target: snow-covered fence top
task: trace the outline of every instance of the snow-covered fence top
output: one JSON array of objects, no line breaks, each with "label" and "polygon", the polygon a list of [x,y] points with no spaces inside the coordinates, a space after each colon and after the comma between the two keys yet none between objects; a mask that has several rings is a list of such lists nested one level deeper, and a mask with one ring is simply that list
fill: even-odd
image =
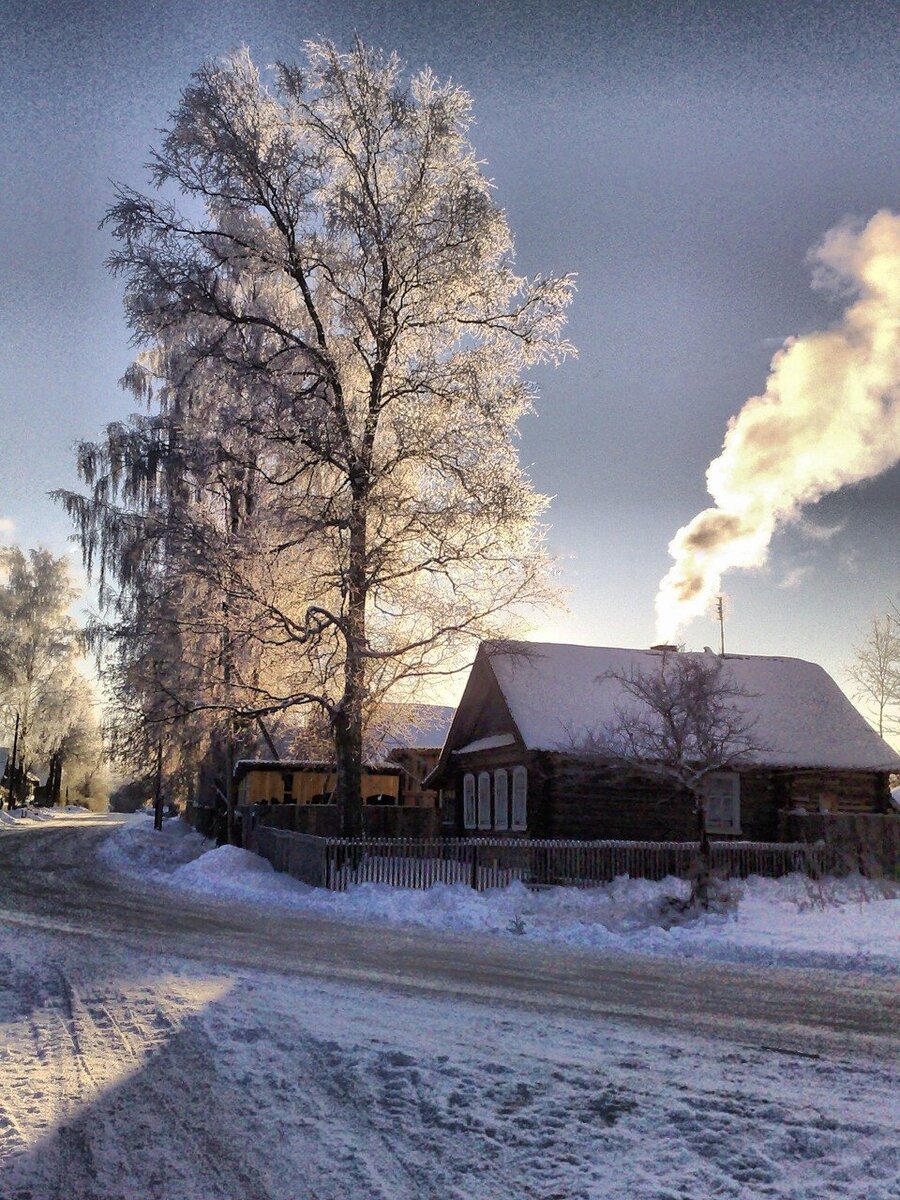
[{"label": "snow-covered fence top", "polygon": [[[278,830],[260,830],[259,852],[276,868],[308,883],[341,892],[354,883],[377,882],[399,887],[424,889],[436,883],[464,883],[479,891],[519,881],[534,887],[553,885],[591,887],[623,875],[658,880],[670,875],[688,879],[697,869],[698,842],[594,841],[528,839],[377,839],[319,838]],[[823,844],[789,843],[713,842],[711,848],[712,870],[728,878],[758,875],[777,877],[798,871],[817,877],[843,869],[841,851]]]}]

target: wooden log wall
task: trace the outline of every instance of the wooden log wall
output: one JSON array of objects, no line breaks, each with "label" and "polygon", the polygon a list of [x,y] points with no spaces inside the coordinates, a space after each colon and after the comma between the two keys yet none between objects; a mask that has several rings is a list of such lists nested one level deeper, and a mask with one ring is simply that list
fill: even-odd
[{"label": "wooden log wall", "polygon": [[785,809],[802,808],[808,812],[831,811],[841,813],[861,814],[886,812],[889,808],[888,777],[886,773],[874,772],[825,770],[798,770],[779,773],[786,783]]},{"label": "wooden log wall", "polygon": [[[634,778],[624,778],[619,774],[570,756],[542,755],[543,778],[542,830],[528,830],[532,836],[595,839],[674,841],[692,840],[696,833],[696,821],[689,796],[670,787]],[[536,792],[530,781],[531,797]]]},{"label": "wooden log wall", "polygon": [[[662,784],[622,776],[570,756],[542,754],[530,772],[530,836],[545,837],[602,838],[680,840],[696,837],[696,824],[690,797]],[[805,811],[818,812],[821,806],[843,814],[885,813],[889,807],[886,775],[875,772],[839,771],[785,771],[760,768],[741,772],[741,833],[734,836],[753,841],[776,841],[785,837],[785,814],[801,806]]]},{"label": "wooden log wall", "polygon": [[[634,775],[628,776],[568,754],[549,752],[522,754],[511,746],[478,753],[456,768],[457,816],[454,831],[458,836],[478,836],[478,832],[462,829],[462,774],[512,766],[523,761],[528,770],[528,837],[555,838],[680,841],[693,839],[698,831],[691,798],[673,787]],[[818,813],[822,804],[834,811],[859,814],[885,812],[889,807],[886,775],[874,772],[755,769],[741,772],[741,831],[734,838],[768,842],[786,839],[786,817],[795,807]]]},{"label": "wooden log wall", "polygon": [[759,770],[740,772],[741,837],[753,841],[776,841],[778,833],[778,815],[780,796],[775,777],[771,771]]}]

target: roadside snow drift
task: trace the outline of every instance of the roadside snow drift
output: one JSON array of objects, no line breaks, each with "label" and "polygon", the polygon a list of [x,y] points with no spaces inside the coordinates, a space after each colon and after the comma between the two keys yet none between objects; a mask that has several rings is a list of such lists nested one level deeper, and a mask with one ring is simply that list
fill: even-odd
[{"label": "roadside snow drift", "polygon": [[593,889],[552,888],[534,893],[520,883],[478,894],[463,884],[438,884],[422,891],[366,883],[339,894],[316,889],[274,871],[268,861],[234,846],[216,849],[179,820],[167,820],[161,833],[155,832],[149,819],[140,817],[111,834],[99,853],[115,869],[213,900],[228,900],[302,911],[339,920],[374,921],[458,932],[469,931],[623,953],[639,953],[888,973],[900,972],[900,896],[892,889],[858,877],[813,881],[800,874],[777,880],[755,877],[729,885],[731,903],[728,911],[686,917],[677,907],[688,895],[688,884],[673,877],[658,882],[624,877]]}]

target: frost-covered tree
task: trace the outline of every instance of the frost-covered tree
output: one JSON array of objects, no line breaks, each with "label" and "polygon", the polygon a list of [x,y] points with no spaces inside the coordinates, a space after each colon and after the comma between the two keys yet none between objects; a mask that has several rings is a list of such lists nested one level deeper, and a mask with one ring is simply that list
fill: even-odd
[{"label": "frost-covered tree", "polygon": [[881,736],[889,738],[900,733],[900,613],[894,605],[886,612],[873,616],[862,641],[854,646],[854,661],[847,671],[854,686],[853,698],[862,708]]},{"label": "frost-covered tree", "polygon": [[726,659],[712,654],[681,653],[674,651],[662,653],[657,667],[650,669],[636,667],[624,672],[610,672],[606,677],[615,681],[623,697],[611,722],[576,739],[578,752],[613,768],[670,785],[678,792],[690,796],[699,836],[698,870],[694,885],[694,897],[705,907],[708,903],[710,860],[705,780],[711,773],[738,768],[752,752],[762,748],[754,741],[754,724],[745,711],[748,694],[731,679]]},{"label": "frost-covered tree", "polygon": [[157,775],[157,760],[163,759],[163,789],[190,792],[192,776],[213,745],[219,749],[221,787],[229,774],[225,761],[233,745],[229,707],[239,699],[240,670],[249,664],[232,636],[237,605],[230,584],[231,565],[237,562],[242,551],[234,535],[242,522],[238,512],[252,508],[249,491],[237,492],[227,454],[233,439],[204,420],[204,410],[181,409],[178,394],[162,396],[155,414],[134,416],[127,424],[112,424],[98,443],[84,443],[79,450],[79,471],[92,488],[91,495],[60,494],[77,523],[87,567],[98,577],[102,619],[94,620],[88,634],[97,654],[108,698],[107,738],[115,762],[129,773]]},{"label": "frost-covered tree", "polygon": [[101,707],[93,683],[78,671],[74,671],[67,686],[48,698],[42,712],[42,724],[44,729],[43,766],[47,773],[47,781],[43,791],[48,804],[59,804],[65,794],[73,801],[95,807],[104,805],[108,797],[107,763],[100,716]]},{"label": "frost-covered tree", "polygon": [[[151,195],[122,188],[108,218],[119,244],[110,262],[126,282],[126,306],[135,337],[144,349],[129,378],[189,460],[199,435],[239,490],[249,483],[266,495],[213,549],[222,583],[223,625],[237,642],[256,642],[260,670],[244,672],[235,695],[238,655],[229,650],[222,660],[231,674],[215,701],[241,719],[311,703],[326,715],[333,733],[344,830],[361,829],[360,768],[366,707],[427,677],[456,668],[464,641],[508,633],[510,616],[547,598],[547,566],[538,519],[545,505],[519,467],[514,441],[518,421],[531,407],[534,392],[522,376],[534,364],[559,361],[572,349],[561,336],[573,284],[568,277],[523,278],[514,271],[511,232],[469,140],[471,98],[426,70],[407,80],[399,60],[358,43],[345,55],[329,43],[309,43],[304,66],[279,66],[267,85],[245,51],[197,70],[153,159]],[[109,560],[119,550],[108,530],[109,492],[80,513],[83,540]],[[182,509],[195,529],[198,503],[188,468]],[[193,709],[211,701],[181,694],[178,701]]]},{"label": "frost-covered tree", "polygon": [[87,682],[78,674],[77,663],[80,652],[79,632],[68,612],[77,593],[73,587],[66,557],[55,558],[48,550],[32,550],[25,554],[18,546],[0,550],[0,639],[5,672],[0,683],[0,722],[10,746],[18,716],[17,755],[25,770],[61,768],[67,757],[72,757],[78,739],[75,727],[82,722]]}]

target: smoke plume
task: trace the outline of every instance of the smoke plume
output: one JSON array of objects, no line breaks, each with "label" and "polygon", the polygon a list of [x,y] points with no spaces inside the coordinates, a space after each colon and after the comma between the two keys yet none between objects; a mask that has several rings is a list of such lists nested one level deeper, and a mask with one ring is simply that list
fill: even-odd
[{"label": "smoke plume", "polygon": [[764,394],[750,398],[729,425],[721,454],[708,466],[707,486],[714,503],[676,533],[668,548],[675,562],[662,581],[656,599],[658,641],[670,641],[687,622],[704,611],[719,590],[722,574],[730,569],[757,567],[764,564],[775,529],[800,518],[803,507],[846,485],[872,478],[900,461],[900,216],[882,209],[866,224],[847,221],[830,230],[810,256],[814,287],[830,289],[847,298],[848,306],[836,327],[788,340],[773,358]]}]

